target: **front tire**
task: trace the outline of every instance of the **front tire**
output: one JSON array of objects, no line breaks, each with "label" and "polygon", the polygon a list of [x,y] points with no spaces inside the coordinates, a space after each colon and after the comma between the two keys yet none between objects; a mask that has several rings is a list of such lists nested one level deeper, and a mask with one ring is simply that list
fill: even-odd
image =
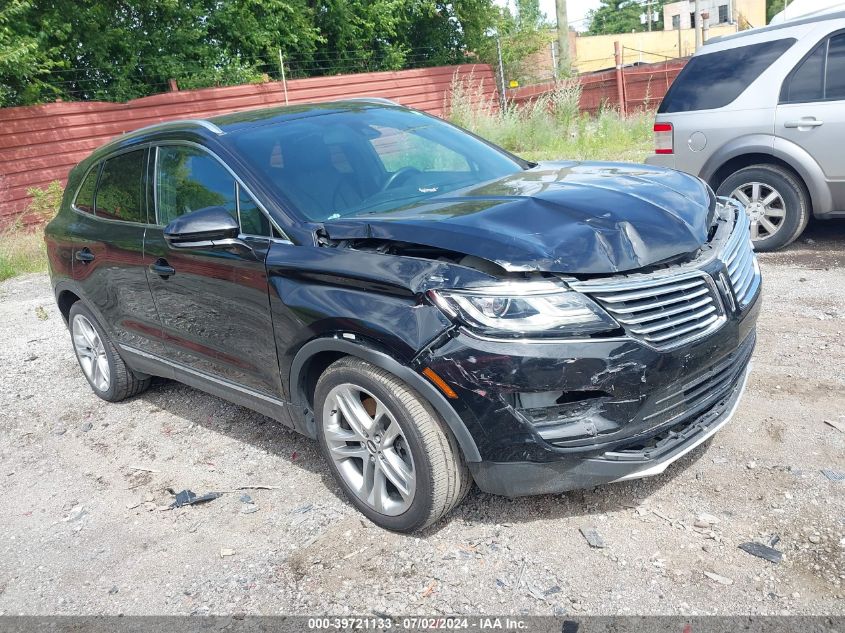
[{"label": "front tire", "polygon": [[809,197],[802,183],[791,173],[777,166],[761,164],[748,167],[740,170],[727,177],[718,187],[717,195],[730,197],[740,202],[745,207],[751,223],[751,234],[755,249],[762,252],[775,251],[793,242],[803,231],[808,221],[810,212]]},{"label": "front tire", "polygon": [[68,321],[75,353],[81,369],[95,394],[106,401],[117,402],[136,395],[146,390],[150,384],[150,378],[138,378],[124,363],[108,335],[91,312],[80,300],[71,306]]},{"label": "front tire", "polygon": [[421,529],[439,520],[463,499],[471,485],[472,479],[455,439],[429,403],[413,389],[390,373],[357,358],[345,357],[332,364],[319,379],[315,393],[315,407],[319,442],[333,475],[352,503],[373,522],[384,528],[400,532],[410,532]]}]

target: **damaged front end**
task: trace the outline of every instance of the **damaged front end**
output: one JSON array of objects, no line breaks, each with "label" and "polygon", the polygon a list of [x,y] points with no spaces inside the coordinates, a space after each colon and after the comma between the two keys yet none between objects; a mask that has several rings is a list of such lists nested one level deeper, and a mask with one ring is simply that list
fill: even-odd
[{"label": "damaged front end", "polygon": [[[716,206],[706,241],[696,253],[623,274],[600,275],[509,271],[489,260],[417,244],[364,236],[341,240],[326,239],[326,252],[355,254],[355,274],[362,277],[369,269],[381,284],[404,286],[414,311],[439,315],[422,329],[418,315],[387,336],[403,341],[406,365],[438,387],[473,437],[482,461],[469,464],[478,485],[486,491],[511,496],[559,491],[656,473],[714,433],[736,408],[745,381],[755,341],[754,329],[759,305],[760,277],[743,210],[726,199]],[[385,307],[370,303],[376,313]]]}]

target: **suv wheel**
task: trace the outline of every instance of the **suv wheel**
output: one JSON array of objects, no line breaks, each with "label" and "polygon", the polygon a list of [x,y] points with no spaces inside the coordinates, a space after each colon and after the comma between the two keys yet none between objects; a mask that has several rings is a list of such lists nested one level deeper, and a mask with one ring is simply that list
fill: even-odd
[{"label": "suv wheel", "polygon": [[781,168],[770,165],[756,165],[739,170],[726,179],[718,186],[717,195],[730,197],[743,204],[750,219],[752,240],[757,251],[774,251],[791,243],[802,233],[809,219],[809,209],[808,196],[803,186],[792,174]]},{"label": "suv wheel", "polygon": [[69,321],[74,350],[83,373],[97,396],[109,402],[117,402],[145,391],[149,387],[150,378],[139,379],[133,374],[120,357],[110,339],[91,312],[80,300],[70,306]]},{"label": "suv wheel", "polygon": [[423,528],[439,520],[461,501],[471,486],[472,480],[460,450],[450,432],[430,405],[414,390],[390,373],[357,358],[345,357],[332,364],[319,379],[315,393],[315,407],[320,445],[336,479],[354,505],[373,522],[386,529],[408,532]]}]

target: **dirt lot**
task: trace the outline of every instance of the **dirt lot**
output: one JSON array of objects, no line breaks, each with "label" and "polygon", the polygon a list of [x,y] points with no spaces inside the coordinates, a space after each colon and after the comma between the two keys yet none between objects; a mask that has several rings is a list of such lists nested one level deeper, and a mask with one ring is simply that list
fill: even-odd
[{"label": "dirt lot", "polygon": [[[0,496],[3,518],[0,534],[0,614],[375,613],[654,614],[661,613],[716,614],[845,614],[845,481],[831,482],[821,470],[845,471],[845,252],[845,222],[815,225],[787,252],[761,257],[765,278],[765,300],[750,387],[735,420],[712,440],[657,478],[562,495],[510,500],[474,492],[450,517],[417,537],[398,536],[373,527],[344,502],[312,443],[261,416],[178,384],[161,381],[141,397],[115,406],[96,399],[82,377],[44,275],[23,277],[0,284],[0,358],[4,373],[0,395]],[[168,490],[233,491],[208,504],[168,511]],[[770,542],[775,536],[784,559],[777,565],[737,549],[744,541]],[[593,550],[579,531],[595,526],[606,547]],[[268,490],[234,490],[255,485],[273,486]]]}]

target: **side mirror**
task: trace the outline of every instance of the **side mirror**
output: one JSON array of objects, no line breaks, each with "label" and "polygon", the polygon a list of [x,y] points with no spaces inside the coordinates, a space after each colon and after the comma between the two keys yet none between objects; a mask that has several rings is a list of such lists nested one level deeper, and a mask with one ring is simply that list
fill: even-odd
[{"label": "side mirror", "polygon": [[241,242],[237,239],[240,232],[238,221],[224,207],[214,206],[198,210],[177,218],[164,228],[164,238],[172,248],[207,248],[231,246]]}]

